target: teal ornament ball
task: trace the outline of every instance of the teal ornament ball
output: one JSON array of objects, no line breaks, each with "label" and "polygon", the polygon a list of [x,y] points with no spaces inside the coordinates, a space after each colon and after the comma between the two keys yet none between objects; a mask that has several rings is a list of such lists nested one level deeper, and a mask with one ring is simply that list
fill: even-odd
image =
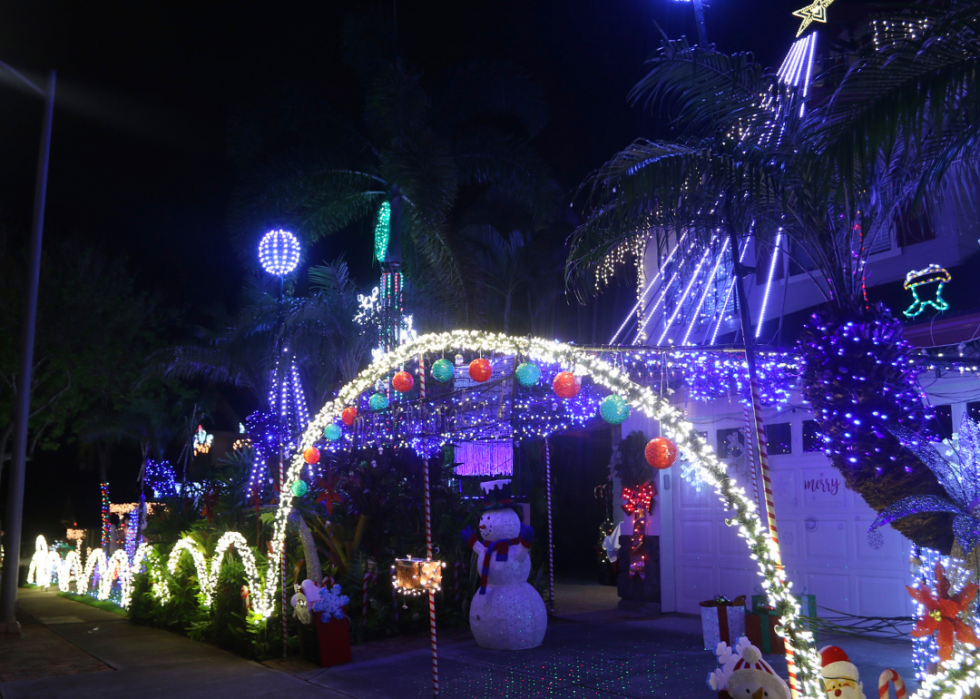
[{"label": "teal ornament ball", "polygon": [[526,388],[536,385],[539,381],[541,377],[541,371],[537,364],[530,362],[523,362],[517,368],[515,373],[518,382],[521,386]]},{"label": "teal ornament ball", "polygon": [[324,437],[329,440],[334,442],[340,440],[342,436],[342,429],[338,425],[334,424],[330,424],[324,428]]},{"label": "teal ornament ball", "polygon": [[431,374],[434,380],[443,383],[447,382],[454,377],[454,365],[448,360],[443,358],[434,362],[431,367]]},{"label": "teal ornament ball", "polygon": [[618,425],[624,422],[630,415],[630,407],[622,397],[618,395],[609,395],[600,402],[600,415],[606,422],[614,425]]},{"label": "teal ornament ball", "polygon": [[302,480],[298,479],[291,482],[290,489],[294,497],[301,497],[305,495],[308,491],[308,486],[306,482]]},{"label": "teal ornament ball", "polygon": [[387,398],[384,394],[376,393],[369,398],[369,406],[372,411],[377,412],[383,411],[387,408],[389,403]]}]

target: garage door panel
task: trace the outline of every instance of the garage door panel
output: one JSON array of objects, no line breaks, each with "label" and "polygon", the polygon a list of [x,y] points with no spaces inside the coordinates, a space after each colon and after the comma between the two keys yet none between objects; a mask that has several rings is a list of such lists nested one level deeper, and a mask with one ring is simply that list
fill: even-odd
[{"label": "garage door panel", "polygon": [[700,614],[699,602],[714,598],[718,593],[718,572],[716,568],[691,565],[685,565],[680,574],[680,584],[678,588],[678,603],[679,611],[696,614]]},{"label": "garage door panel", "polygon": [[685,557],[693,555],[710,555],[717,550],[714,541],[715,535],[713,530],[717,527],[713,523],[706,521],[686,521],[679,527],[680,535],[680,550]]},{"label": "garage door panel", "polygon": [[802,469],[802,497],[803,507],[808,511],[814,512],[847,510],[851,505],[849,497],[849,492],[845,485],[841,474],[829,465],[822,467]]},{"label": "garage door panel", "polygon": [[806,546],[805,555],[816,563],[834,560],[839,566],[849,554],[848,522],[841,518],[819,518],[815,528],[808,531],[805,538]]},{"label": "garage door panel", "polygon": [[[851,590],[851,576],[842,574],[811,573],[806,574],[806,587],[799,591],[816,595],[816,602],[819,607],[826,607],[841,612],[850,614],[855,612]],[[818,610],[818,616],[826,616],[829,612]]]},{"label": "garage door panel", "polygon": [[893,616],[896,609],[907,608],[907,614],[912,615],[911,599],[905,588],[906,580],[900,575],[888,576],[858,575],[857,580],[857,604],[863,616]]}]

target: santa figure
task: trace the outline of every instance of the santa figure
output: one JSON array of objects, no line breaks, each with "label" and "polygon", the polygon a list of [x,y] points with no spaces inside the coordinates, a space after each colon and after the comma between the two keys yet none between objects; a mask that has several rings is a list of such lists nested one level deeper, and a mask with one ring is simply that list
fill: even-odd
[{"label": "santa figure", "polygon": [[761,651],[746,638],[740,637],[733,648],[724,643],[719,643],[714,652],[721,667],[708,676],[708,686],[719,693],[719,697],[737,699],[790,699],[789,686],[775,672],[773,668],[763,659]]},{"label": "santa figure", "polygon": [[860,681],[858,669],[849,659],[845,651],[836,646],[826,646],[820,650],[822,666],[821,675],[827,699],[865,699],[862,682]]}]

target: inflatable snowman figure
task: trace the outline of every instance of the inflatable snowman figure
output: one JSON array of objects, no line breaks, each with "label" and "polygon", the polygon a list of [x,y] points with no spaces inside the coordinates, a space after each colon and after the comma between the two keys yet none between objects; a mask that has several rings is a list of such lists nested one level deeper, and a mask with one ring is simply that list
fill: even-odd
[{"label": "inflatable snowman figure", "polygon": [[470,627],[478,645],[488,649],[514,650],[534,648],[543,642],[547,626],[547,614],[543,600],[538,593],[527,581],[531,568],[529,551],[533,537],[532,527],[522,524],[519,515],[511,506],[510,480],[498,480],[481,483],[487,502],[479,527],[479,535],[468,528],[462,532],[463,541],[477,554],[480,573],[480,589],[472,598],[469,615]]}]

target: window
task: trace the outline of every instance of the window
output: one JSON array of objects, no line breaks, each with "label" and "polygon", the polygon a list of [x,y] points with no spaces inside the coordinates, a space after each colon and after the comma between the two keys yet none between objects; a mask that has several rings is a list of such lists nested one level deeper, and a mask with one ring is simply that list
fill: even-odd
[{"label": "window", "polygon": [[744,454],[745,448],[745,442],[742,428],[729,428],[717,430],[717,454],[720,459],[739,458]]},{"label": "window", "polygon": [[803,431],[802,435],[803,449],[803,453],[823,452],[823,440],[820,431],[818,422],[815,420],[805,420],[802,427]]},{"label": "window", "polygon": [[783,455],[792,453],[792,432],[790,423],[778,423],[774,424],[769,424],[765,426],[769,455]]},{"label": "window", "polygon": [[916,211],[908,206],[896,222],[897,241],[900,248],[934,239],[937,237],[932,225],[931,219],[926,211]]}]

